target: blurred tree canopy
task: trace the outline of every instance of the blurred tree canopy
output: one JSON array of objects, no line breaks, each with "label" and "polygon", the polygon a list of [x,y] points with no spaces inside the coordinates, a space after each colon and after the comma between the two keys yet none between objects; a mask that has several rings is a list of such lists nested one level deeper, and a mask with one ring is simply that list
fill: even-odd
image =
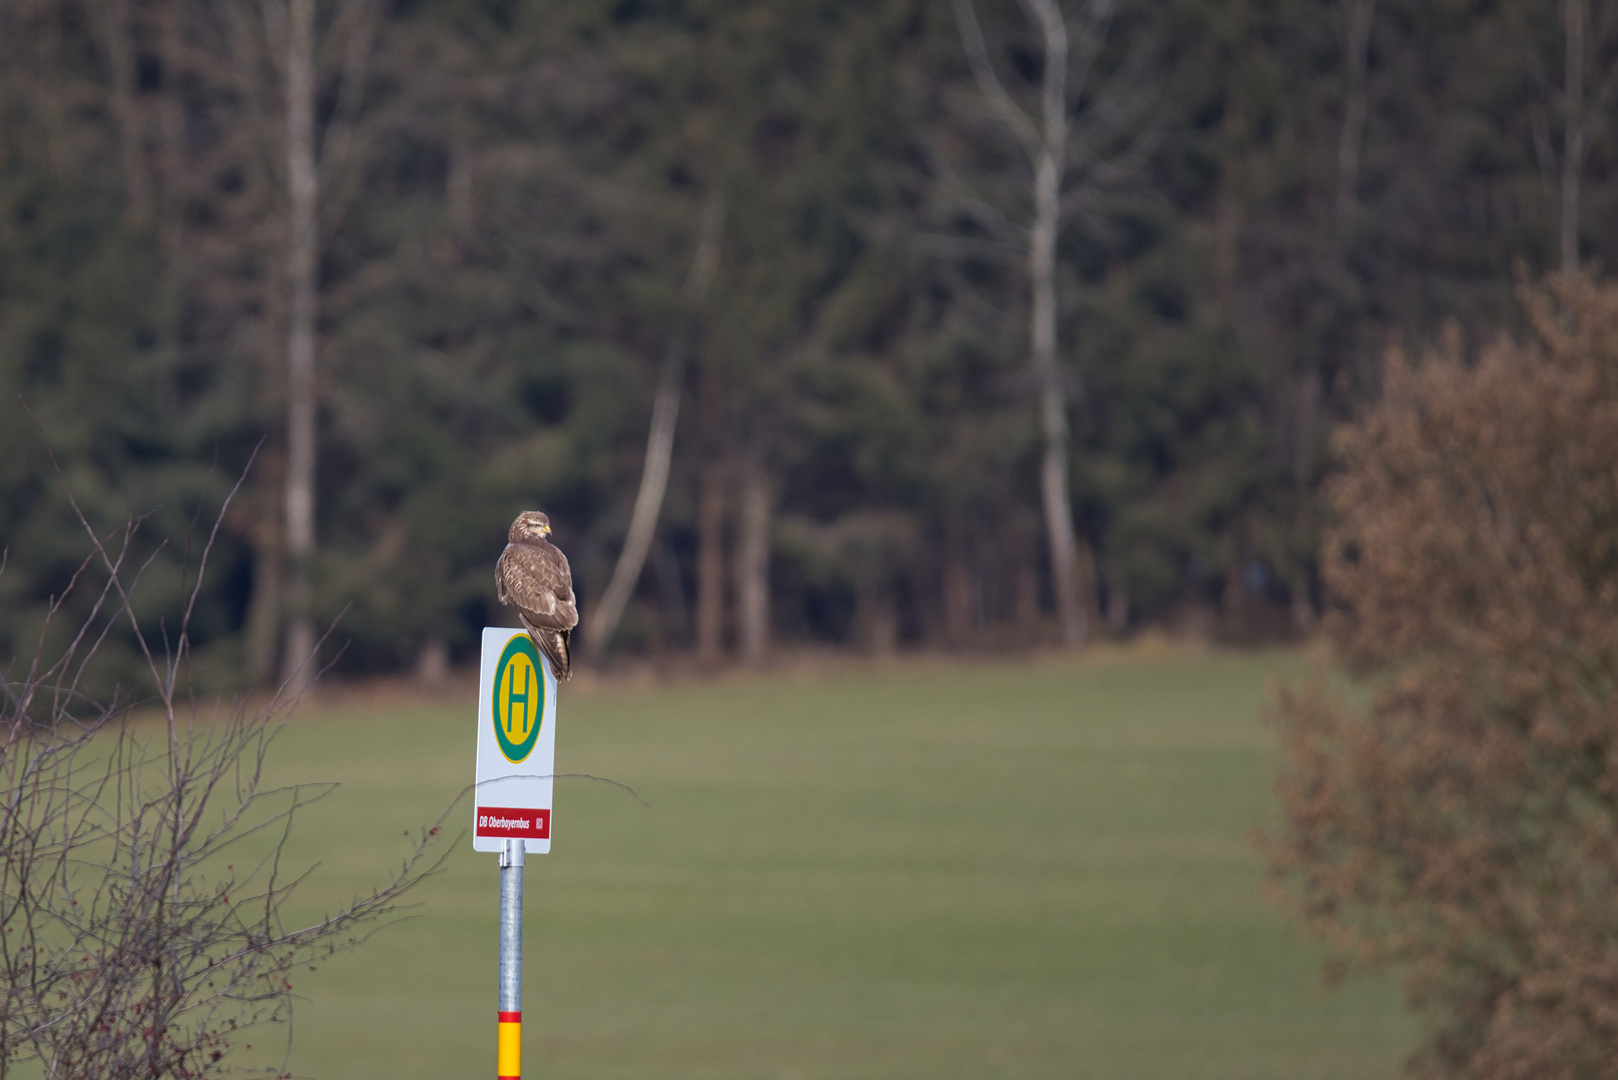
[{"label": "blurred tree canopy", "polygon": [[[498,620],[490,569],[517,510],[539,506],[554,520],[586,612],[605,587],[630,523],[659,373],[677,336],[689,349],[667,493],[648,558],[613,644],[621,650],[760,656],[771,642],[1020,648],[1060,638],[1041,513],[1039,388],[1029,373],[1027,244],[986,224],[990,212],[1019,221],[1030,166],[992,136],[948,0],[313,0],[311,132],[295,136],[287,74],[298,0],[11,0],[0,6],[0,545],[0,656],[28,650],[83,552],[64,488],[102,525],[151,511],[145,535],[183,537],[262,445],[192,630],[200,662],[222,684],[266,679],[280,669],[290,581],[308,579],[317,622],[344,609],[345,669],[434,671],[470,653],[478,626]],[[1316,551],[1325,432],[1377,391],[1377,357],[1391,337],[1424,342],[1450,318],[1476,328],[1513,326],[1516,267],[1537,270],[1613,256],[1612,13],[1542,0],[1119,1],[1072,109],[1077,124],[1133,94],[1150,135],[1133,167],[1074,196],[1056,239],[1058,369],[1071,431],[1068,462],[1082,601],[1107,633],[1164,620],[1242,641],[1307,629],[1320,603]],[[315,555],[293,562],[285,515],[297,462],[288,445],[292,144],[302,137],[318,165]],[[973,5],[996,69],[1035,87],[1045,55],[1014,0]],[[142,603],[149,626],[178,609],[186,555],[177,541],[156,552]],[[725,206],[714,284],[694,306],[682,296],[705,205]]]},{"label": "blurred tree canopy", "polygon": [[1618,869],[1611,837],[1618,826],[1618,719],[1613,692],[1618,667],[1618,289],[1558,274],[1550,288],[1526,296],[1532,335],[1523,345],[1503,336],[1471,358],[1453,333],[1417,368],[1397,349],[1388,358],[1383,400],[1340,437],[1344,468],[1327,487],[1336,518],[1321,555],[1343,655],[1374,679],[1368,709],[1355,709],[1315,686],[1281,695],[1278,711],[1283,736],[1282,825],[1269,845],[1273,871],[1296,910],[1338,949],[1340,962],[1397,962],[1430,1029],[1411,1071],[1419,1076],[1584,1078],[1606,1075],[1618,1044],[1618,1027],[1609,1004],[1618,982],[1618,923],[1611,900]]}]

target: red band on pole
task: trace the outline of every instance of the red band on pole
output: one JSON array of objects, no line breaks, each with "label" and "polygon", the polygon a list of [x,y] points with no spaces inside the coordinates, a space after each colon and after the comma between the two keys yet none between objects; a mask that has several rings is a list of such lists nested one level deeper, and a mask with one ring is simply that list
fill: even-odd
[{"label": "red band on pole", "polygon": [[499,1011],[497,1015],[499,1023],[520,1023],[522,1015],[520,1011]]}]

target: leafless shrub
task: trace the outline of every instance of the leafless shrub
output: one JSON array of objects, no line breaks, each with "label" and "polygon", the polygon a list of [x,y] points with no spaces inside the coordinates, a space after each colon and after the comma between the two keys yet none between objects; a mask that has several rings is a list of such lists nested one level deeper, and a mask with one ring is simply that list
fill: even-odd
[{"label": "leafless shrub", "polygon": [[1316,687],[1282,694],[1277,705],[1286,762],[1280,788],[1285,825],[1268,843],[1273,872],[1288,902],[1339,948],[1342,961],[1393,962],[1407,971],[1410,998],[1430,1019],[1430,1034],[1409,1068],[1418,1076],[1576,1078],[1611,1075],[1618,1045],[1618,288],[1566,278],[1524,297],[1536,340],[1527,346],[1500,340],[1469,364],[1453,342],[1414,367],[1396,350],[1388,359],[1384,400],[1337,441],[1344,469],[1328,492],[1338,522],[1325,541],[1322,571],[1338,606],[1335,637],[1350,663],[1375,678],[1372,703],[1361,712]]},{"label": "leafless shrub", "polygon": [[[263,782],[266,753],[293,700],[282,694],[258,709],[239,702],[200,707],[189,691],[189,624],[219,524],[202,547],[180,625],[154,651],[130,601],[143,570],[129,559],[139,520],[99,537],[80,514],[91,549],[68,590],[101,582],[91,615],[59,655],[16,660],[0,686],[0,1076],[32,1058],[52,1080],[286,1075],[285,1058],[270,1065],[246,1060],[245,1029],[289,1017],[293,970],[357,943],[398,910],[402,896],[438,865],[427,854],[440,825],[422,828],[393,876],[373,891],[310,925],[288,926],[283,918],[286,902],[307,872],[289,873],[281,862],[296,813],[330,786],[269,789]],[[151,684],[107,702],[90,700],[79,688],[100,644],[114,632],[129,632],[143,649]],[[52,617],[61,611],[66,595],[53,600]]]}]

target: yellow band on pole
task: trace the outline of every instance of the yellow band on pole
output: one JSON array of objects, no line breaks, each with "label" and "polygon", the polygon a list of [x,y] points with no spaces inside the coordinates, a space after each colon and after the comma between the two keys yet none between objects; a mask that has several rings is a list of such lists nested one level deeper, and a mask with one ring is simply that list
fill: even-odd
[{"label": "yellow band on pole", "polygon": [[[521,1069],[521,1027],[520,1014],[501,1013],[501,1018],[498,1024],[498,1040],[497,1073],[498,1080],[519,1080]],[[505,1019],[514,1015],[516,1019]]]}]

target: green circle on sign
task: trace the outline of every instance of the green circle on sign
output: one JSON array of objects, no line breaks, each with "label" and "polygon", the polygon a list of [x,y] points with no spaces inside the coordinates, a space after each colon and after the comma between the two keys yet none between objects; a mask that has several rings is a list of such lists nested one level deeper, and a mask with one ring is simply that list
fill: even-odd
[{"label": "green circle on sign", "polygon": [[530,636],[525,633],[513,637],[501,653],[493,678],[492,719],[496,741],[504,757],[515,764],[525,760],[536,744],[544,716],[546,688],[540,656]]}]

